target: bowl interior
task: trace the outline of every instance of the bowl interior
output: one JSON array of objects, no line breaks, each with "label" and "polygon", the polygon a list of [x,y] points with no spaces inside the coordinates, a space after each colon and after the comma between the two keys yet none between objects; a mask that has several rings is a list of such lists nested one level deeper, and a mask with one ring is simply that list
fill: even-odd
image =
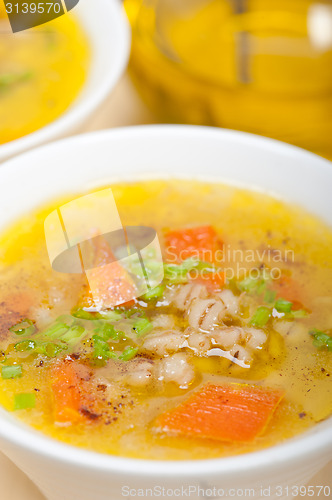
[{"label": "bowl interior", "polygon": [[[22,214],[59,195],[80,193],[85,190],[101,187],[117,180],[132,180],[146,178],[175,177],[221,181],[271,193],[281,198],[298,204],[321,217],[332,226],[332,199],[330,193],[332,182],[332,163],[294,147],[274,141],[242,133],[199,127],[165,126],[147,126],[99,132],[76,137],[48,145],[10,160],[0,168],[0,230]],[[123,467],[143,474],[155,471],[177,475],[186,470],[192,474],[204,470],[246,469],[278,459],[295,457],[311,452],[312,456],[332,445],[331,419],[316,426],[308,432],[281,445],[253,454],[249,464],[246,456],[195,462],[191,464],[170,462],[161,466],[152,461],[148,468],[139,465],[137,461],[122,459],[86,452],[55,442],[32,431],[17,423],[12,415],[0,410],[0,434],[2,438],[41,452],[54,455],[66,460],[95,467],[118,469]],[[64,458],[64,446],[67,450]]]}]

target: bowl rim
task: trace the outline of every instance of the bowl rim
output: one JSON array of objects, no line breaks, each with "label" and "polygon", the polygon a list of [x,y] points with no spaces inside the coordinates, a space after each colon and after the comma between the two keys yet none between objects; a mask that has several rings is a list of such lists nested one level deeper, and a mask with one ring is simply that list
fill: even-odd
[{"label": "bowl rim", "polygon": [[[0,163],[16,155],[65,135],[74,129],[77,124],[85,121],[90,114],[103,102],[120,78],[126,67],[129,59],[131,42],[131,32],[128,19],[125,14],[124,8],[118,0],[98,0],[101,9],[108,9],[110,15],[114,17],[114,22],[117,27],[117,49],[113,62],[109,66],[105,65],[106,70],[104,76],[93,89],[93,92],[89,92],[86,96],[82,97],[91,72],[91,68],[88,70],[86,79],[78,94],[66,110],[53,121],[31,133],[0,145]],[[74,11],[74,15],[80,23],[81,14]],[[93,43],[93,32],[87,35],[89,40]],[[78,8],[82,5],[84,9],[84,2]]]},{"label": "bowl rim", "polygon": [[[23,423],[1,407],[0,410],[0,437],[2,441],[48,460],[97,472],[115,472],[133,477],[178,478],[194,478],[199,475],[234,474],[241,472],[249,474],[258,468],[263,471],[270,467],[284,466],[305,455],[315,459],[323,452],[332,449],[332,416],[325,420],[323,425],[330,424],[322,429],[320,422],[305,432],[276,445],[258,451],[227,457],[193,460],[158,460],[130,458],[90,451],[70,445],[47,436]],[[250,144],[258,148],[288,156],[315,162],[315,168],[332,170],[332,162],[300,148],[271,139],[247,133],[210,127],[179,125],[143,125],[98,131],[67,138],[48,144],[8,160],[0,168],[0,176],[7,171],[24,169],[24,159],[34,159],[62,148],[75,147],[106,140],[121,138],[157,137],[163,136],[169,138],[189,137],[197,139],[209,136],[216,139],[221,138],[237,145]]]}]

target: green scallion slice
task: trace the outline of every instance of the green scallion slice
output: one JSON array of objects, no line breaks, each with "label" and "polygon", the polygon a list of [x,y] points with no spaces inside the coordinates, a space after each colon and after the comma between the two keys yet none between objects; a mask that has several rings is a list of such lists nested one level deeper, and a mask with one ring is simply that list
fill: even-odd
[{"label": "green scallion slice", "polygon": [[117,321],[122,319],[123,318],[123,314],[121,312],[113,310],[110,310],[106,311],[102,311],[99,313],[99,317],[105,320],[112,321]]},{"label": "green scallion slice", "polygon": [[122,332],[116,331],[114,326],[111,324],[105,322],[104,324],[94,330],[95,333],[101,338],[105,341],[112,340],[117,340],[119,339]]},{"label": "green scallion slice", "polygon": [[309,332],[313,337],[313,345],[318,348],[326,348],[330,351],[332,351],[332,337],[322,331],[315,329]]},{"label": "green scallion slice", "polygon": [[248,293],[257,292],[258,287],[262,285],[262,284],[265,285],[265,281],[258,277],[248,277],[237,283],[237,285],[240,291],[244,291]]},{"label": "green scallion slice", "polygon": [[151,331],[153,327],[153,324],[146,318],[140,318],[135,321],[133,328],[137,336],[137,337],[141,337]]},{"label": "green scallion slice", "polygon": [[30,340],[24,340],[17,343],[16,343],[14,347],[16,351],[20,352],[24,352],[36,349],[37,345],[37,344],[34,340],[28,339]]},{"label": "green scallion slice", "polygon": [[173,284],[177,284],[184,283],[188,281],[188,274],[195,269],[197,269],[200,271],[211,272],[215,272],[216,270],[212,264],[202,261],[196,258],[192,257],[185,260],[180,264],[164,264],[164,271],[166,280]]},{"label": "green scallion slice", "polygon": [[271,309],[268,308],[263,306],[259,306],[251,319],[250,323],[252,326],[261,327],[265,326],[268,322],[271,316]]},{"label": "green scallion slice", "polygon": [[30,335],[34,333],[35,331],[35,326],[32,320],[28,319],[24,319],[19,323],[9,328],[9,330],[17,335]]},{"label": "green scallion slice", "polygon": [[277,311],[281,313],[287,313],[291,312],[292,307],[293,303],[284,299],[281,298],[276,301],[274,306]]},{"label": "green scallion slice", "polygon": [[19,365],[12,365],[8,366],[3,366],[1,372],[2,378],[5,379],[12,379],[17,378],[22,376],[22,367]]},{"label": "green scallion slice", "polygon": [[61,344],[50,342],[42,342],[44,343],[40,343],[37,347],[35,351],[50,358],[54,358],[55,357],[60,353],[64,351],[68,348],[67,344]]},{"label": "green scallion slice", "polygon": [[271,304],[275,302],[277,293],[275,292],[277,291],[267,289],[264,296],[264,302]]},{"label": "green scallion slice", "polygon": [[95,320],[100,318],[99,313],[96,313],[84,310],[83,308],[75,308],[71,310],[71,315],[75,317],[75,318],[87,320]]},{"label": "green scallion slice", "polygon": [[101,337],[97,335],[93,335],[92,339],[94,348],[93,353],[93,358],[103,364],[105,364],[106,360],[110,358],[115,359],[117,358],[116,354],[112,351],[111,351],[109,346],[107,342]]},{"label": "green scallion slice", "polygon": [[80,341],[86,334],[87,333],[84,327],[80,325],[73,325],[61,338],[62,341],[67,343],[70,346]]},{"label": "green scallion slice", "polygon": [[64,323],[56,322],[53,324],[41,333],[41,336],[45,336],[53,340],[55,340],[61,338],[69,329],[68,325]]},{"label": "green scallion slice", "polygon": [[138,348],[134,348],[134,347],[129,346],[127,347],[126,347],[122,353],[122,354],[119,355],[118,359],[124,361],[128,361],[134,358],[138,351]]},{"label": "green scallion slice", "polygon": [[16,73],[5,73],[0,75],[0,92],[6,91],[10,89],[11,87],[15,85],[26,81],[30,79],[33,75],[31,71],[22,71],[24,72]]},{"label": "green scallion slice", "polygon": [[299,310],[291,311],[290,316],[295,319],[300,319],[308,316],[309,315],[308,311],[301,309]]},{"label": "green scallion slice", "polygon": [[34,408],[36,403],[36,398],[35,393],[19,393],[14,396],[14,411],[18,410],[29,409]]},{"label": "green scallion slice", "polygon": [[142,297],[142,299],[147,301],[158,298],[162,297],[165,289],[165,286],[163,285],[158,285],[158,286],[152,289],[145,293]]}]

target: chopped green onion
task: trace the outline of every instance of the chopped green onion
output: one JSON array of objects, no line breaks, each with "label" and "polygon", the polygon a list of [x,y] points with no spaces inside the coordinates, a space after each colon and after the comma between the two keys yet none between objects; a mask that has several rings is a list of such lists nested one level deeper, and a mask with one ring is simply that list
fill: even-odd
[{"label": "chopped green onion", "polygon": [[19,365],[13,365],[9,366],[3,366],[1,372],[3,380],[4,379],[8,379],[17,378],[22,376],[22,367]]},{"label": "chopped green onion", "polygon": [[207,262],[202,261],[194,257],[186,259],[180,264],[164,264],[164,271],[166,280],[173,284],[177,284],[184,283],[188,281],[188,274],[195,269],[200,271],[211,272],[215,272],[216,270],[213,265]]},{"label": "chopped green onion", "polygon": [[7,90],[12,86],[22,82],[26,81],[32,77],[32,73],[29,71],[23,71],[25,72],[17,73],[7,73],[0,75],[0,92],[6,90]]},{"label": "chopped green onion", "polygon": [[255,293],[260,294],[265,290],[266,284],[266,280],[265,280],[260,277],[248,277],[237,283],[237,285],[240,291],[244,291],[250,293]]},{"label": "chopped green onion", "polygon": [[143,299],[149,301],[149,300],[162,297],[163,293],[164,293],[165,287],[164,285],[160,285],[156,287],[152,289],[151,289],[142,296]]},{"label": "chopped green onion", "polygon": [[71,346],[75,344],[81,340],[86,334],[87,332],[83,326],[79,325],[73,325],[63,336],[62,334],[61,340],[67,343]]},{"label": "chopped green onion", "polygon": [[255,291],[257,295],[261,295],[266,290],[267,284],[265,280],[261,280],[257,285],[257,287]]},{"label": "chopped green onion", "polygon": [[118,311],[113,310],[110,310],[106,311],[101,311],[99,314],[99,316],[103,319],[110,321],[117,321],[122,319],[123,317],[122,313]]},{"label": "chopped green onion", "polygon": [[135,357],[138,351],[138,348],[134,348],[134,347],[129,346],[125,348],[123,352],[118,358],[123,361],[128,361]]},{"label": "chopped green onion", "polygon": [[172,284],[179,284],[188,282],[188,272],[186,269],[182,269],[177,266],[165,264],[164,268],[165,272],[165,279],[171,283]]},{"label": "chopped green onion", "polygon": [[133,328],[135,331],[137,336],[140,337],[146,334],[152,330],[153,326],[153,324],[146,318],[140,318],[135,321]]},{"label": "chopped green onion", "polygon": [[49,342],[43,342],[38,344],[35,350],[38,353],[46,356],[50,358],[54,358],[55,357],[60,353],[68,349],[67,343],[62,345],[57,343]]},{"label": "chopped green onion", "polygon": [[17,343],[16,343],[14,347],[16,351],[21,352],[25,352],[30,350],[34,350],[37,346],[36,342],[35,341],[30,339],[31,340],[24,340]]},{"label": "chopped green onion", "polygon": [[271,316],[271,310],[268,308],[263,306],[259,306],[261,307],[258,307],[250,322],[250,324],[257,327],[261,327],[265,326],[268,322]]},{"label": "chopped green onion", "polygon": [[312,335],[314,339],[313,341],[313,345],[318,348],[326,348],[330,351],[332,351],[332,337],[329,335],[319,330],[315,329],[311,331],[310,330],[310,335]]},{"label": "chopped green onion", "polygon": [[87,320],[95,320],[100,318],[99,314],[97,313],[92,312],[84,310],[83,308],[75,308],[71,310],[71,315],[75,317],[75,318]]},{"label": "chopped green onion", "polygon": [[92,338],[94,347],[93,356],[93,358],[97,361],[102,362],[100,363],[105,364],[106,360],[110,358],[116,359],[117,357],[115,353],[111,351],[109,346],[107,342],[101,337],[95,334]]},{"label": "chopped green onion", "polygon": [[136,307],[132,307],[128,309],[127,308],[123,308],[122,311],[122,318],[129,318],[138,313],[140,314],[142,312]]},{"label": "chopped green onion", "polygon": [[264,302],[271,304],[275,302],[276,296],[277,295],[276,291],[267,289],[264,296]]},{"label": "chopped green onion", "polygon": [[36,400],[35,393],[20,393],[15,395],[14,400],[14,411],[18,410],[34,408],[36,403]]},{"label": "chopped green onion", "polygon": [[144,260],[144,264],[145,270],[147,273],[149,275],[160,272],[163,268],[163,264],[158,260],[154,260],[150,259],[148,260]]},{"label": "chopped green onion", "polygon": [[60,323],[56,322],[53,324],[41,333],[42,336],[45,336],[51,339],[55,340],[59,338],[68,331],[69,327],[64,323]]},{"label": "chopped green onion", "polygon": [[66,314],[60,315],[62,316],[57,317],[56,322],[58,323],[62,323],[68,326],[68,327],[72,326],[76,319],[72,315]]},{"label": "chopped green onion", "polygon": [[300,310],[291,311],[290,315],[295,319],[299,319],[302,318],[307,317],[309,313],[305,310],[300,309]]},{"label": "chopped green onion", "polygon": [[277,311],[281,313],[287,313],[291,312],[292,306],[293,305],[292,302],[291,302],[281,298],[277,300],[274,306]]},{"label": "chopped green onion", "polygon": [[108,323],[104,323],[104,324],[94,330],[97,335],[105,341],[106,341],[110,339],[114,340],[118,340],[121,332],[116,331],[114,326]]},{"label": "chopped green onion", "polygon": [[9,328],[9,330],[17,335],[21,335],[26,334],[31,335],[35,330],[35,326],[32,320],[28,319],[24,319],[19,323]]}]

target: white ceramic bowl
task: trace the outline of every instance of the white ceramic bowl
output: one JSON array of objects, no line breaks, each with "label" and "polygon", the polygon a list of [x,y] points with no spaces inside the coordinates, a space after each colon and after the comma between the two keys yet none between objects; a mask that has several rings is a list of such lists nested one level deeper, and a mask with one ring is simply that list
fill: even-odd
[{"label": "white ceramic bowl", "polygon": [[91,65],[86,82],[78,97],[62,115],[48,125],[28,135],[0,146],[0,162],[10,157],[39,145],[77,131],[108,95],[120,78],[127,64],[130,50],[130,27],[120,0],[81,0],[72,12],[78,19],[88,36],[92,51],[92,58]]},{"label": "white ceramic bowl", "polygon": [[[173,176],[217,180],[268,191],[288,200],[298,203],[332,223],[332,164],[312,154],[278,142],[242,133],[199,127],[165,126],[147,126],[94,133],[65,140],[42,147],[11,160],[0,168],[0,230],[17,217],[49,199],[65,193],[72,193],[107,184],[114,180]],[[261,498],[261,487],[270,489],[269,498],[281,498],[279,487],[304,484],[331,459],[332,439],[332,419],[320,423],[308,432],[277,446],[259,452],[228,458],[195,461],[167,462],[137,460],[109,456],[86,451],[54,441],[18,422],[13,414],[0,410],[0,449],[34,481],[49,500],[118,500],[128,497],[126,486],[133,488],[174,488],[190,487],[233,489],[230,495],[234,498],[253,495],[248,489],[255,489],[255,498]],[[203,498],[191,489],[190,499]],[[174,496],[180,496],[181,490],[171,490]]]}]

